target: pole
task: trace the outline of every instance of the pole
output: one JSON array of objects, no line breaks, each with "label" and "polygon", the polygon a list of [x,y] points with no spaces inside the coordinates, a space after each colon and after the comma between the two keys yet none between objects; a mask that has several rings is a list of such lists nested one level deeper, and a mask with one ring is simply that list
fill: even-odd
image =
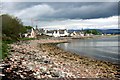
[{"label": "pole", "polygon": [[32,28],[34,26],[33,23],[33,19],[31,17],[31,22]]}]

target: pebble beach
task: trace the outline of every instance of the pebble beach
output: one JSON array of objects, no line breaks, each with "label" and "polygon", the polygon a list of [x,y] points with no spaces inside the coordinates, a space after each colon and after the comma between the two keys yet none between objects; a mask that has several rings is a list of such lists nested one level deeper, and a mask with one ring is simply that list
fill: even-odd
[{"label": "pebble beach", "polygon": [[57,79],[62,80],[66,78],[69,80],[77,79],[82,78],[97,78],[114,79],[118,79],[119,77],[118,69],[118,65],[112,64],[113,63],[97,60],[81,56],[74,53],[68,52],[63,50],[55,45],[61,42],[68,42],[65,40],[46,40],[42,39],[44,40],[37,40],[23,41],[12,44],[10,44],[9,56],[3,60],[1,66],[5,66],[3,68],[3,75],[2,79],[5,80],[37,80],[46,79],[44,80]]}]

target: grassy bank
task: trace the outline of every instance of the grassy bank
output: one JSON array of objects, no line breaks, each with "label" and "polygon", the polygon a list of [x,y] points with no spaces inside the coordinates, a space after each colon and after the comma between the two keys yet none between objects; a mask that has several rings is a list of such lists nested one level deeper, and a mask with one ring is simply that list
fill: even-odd
[{"label": "grassy bank", "polygon": [[0,58],[3,59],[6,57],[7,57],[8,50],[8,46],[7,43],[3,42],[0,44],[2,44],[1,55],[0,53]]},{"label": "grassy bank", "polygon": [[1,41],[1,46],[2,44],[1,51],[0,58],[3,59],[8,56],[8,52],[10,48],[8,45],[9,44],[11,44],[17,41],[13,40],[7,40],[5,41]]},{"label": "grassy bank", "polygon": [[7,45],[10,44],[14,43],[18,41],[22,41],[35,40],[35,38],[20,38],[17,40],[5,40],[0,42],[2,43],[0,43],[2,46],[0,50],[1,50],[0,53],[1,51],[0,58],[1,59],[3,59],[9,55],[9,51],[10,47]]}]

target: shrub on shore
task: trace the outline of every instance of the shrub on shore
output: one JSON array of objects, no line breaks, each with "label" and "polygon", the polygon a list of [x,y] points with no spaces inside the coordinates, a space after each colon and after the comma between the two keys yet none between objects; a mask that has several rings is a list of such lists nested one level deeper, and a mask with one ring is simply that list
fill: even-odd
[{"label": "shrub on shore", "polygon": [[20,35],[28,31],[27,30],[27,29],[31,29],[31,27],[29,26],[24,26],[20,19],[19,19],[16,17],[6,14],[1,14],[3,15],[0,15],[1,20],[2,18],[2,38],[1,45],[2,43],[1,55],[0,53],[1,57],[1,58],[5,58],[8,54],[8,50],[9,48],[7,44],[9,44],[20,40],[31,40],[29,39],[24,39],[26,38],[22,39],[20,37]]}]

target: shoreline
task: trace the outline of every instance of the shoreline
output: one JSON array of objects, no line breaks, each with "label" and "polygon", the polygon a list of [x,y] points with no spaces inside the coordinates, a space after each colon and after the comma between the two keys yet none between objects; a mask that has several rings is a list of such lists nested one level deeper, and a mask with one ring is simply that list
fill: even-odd
[{"label": "shoreline", "polygon": [[[84,56],[74,53],[75,52],[66,51],[63,49],[55,45],[59,44],[61,43],[42,43],[44,44],[39,44],[40,46],[41,47],[45,45],[46,46],[49,48],[59,49],[58,50],[59,52],[59,50],[63,52],[63,53],[67,53],[69,55],[73,55],[78,57],[82,59],[87,59],[87,58],[91,60],[92,62],[92,60],[96,62],[101,62],[115,65],[119,65],[117,64],[115,64],[111,62],[100,60],[95,59],[91,57]],[[45,50],[47,49],[43,49],[43,51]]]},{"label": "shoreline", "polygon": [[120,37],[120,35],[102,35],[104,36],[100,35],[96,35],[98,36],[91,36],[79,37],[74,37],[71,39],[86,39],[93,38],[91,39],[100,38],[113,37]]},{"label": "shoreline", "polygon": [[[109,61],[98,59],[93,57],[82,55],[81,55],[76,52],[66,51],[63,49],[55,45],[53,44],[55,43],[51,44],[53,43],[49,43],[52,45],[59,48],[59,49],[65,51],[63,52],[67,52],[71,54],[85,58],[91,59],[92,60],[99,61],[105,63],[109,63],[115,65],[120,65],[120,63],[116,62],[118,63]],[[58,42],[58,44],[59,44],[59,43]]]},{"label": "shoreline", "polygon": [[[85,63],[85,66],[90,67],[88,66],[92,67],[90,66],[95,65],[93,66],[99,69],[100,68],[101,69],[102,68],[103,69],[102,73],[103,71],[104,75],[103,74],[99,75],[100,76],[96,78],[109,78],[107,79],[112,78],[113,78],[111,75],[111,71],[112,73],[113,71],[114,75],[114,79],[118,79],[120,75],[120,73],[118,72],[120,68],[119,69],[120,65],[119,64],[115,64],[111,62],[100,60],[94,58],[83,56],[80,55],[72,52],[66,51],[65,50],[60,48],[57,46],[55,46],[59,43],[49,43],[45,44],[38,44],[41,45],[44,47],[43,50],[43,51],[48,49],[48,53],[49,51],[51,56],[51,54],[55,56],[56,55],[58,55],[60,59],[60,56],[62,58],[66,58],[63,60],[69,60],[74,62],[79,61],[81,62],[77,64],[83,65],[82,64],[84,65]],[[61,54],[59,52],[60,50]],[[50,48],[52,49],[49,49]],[[51,51],[53,52],[50,52]]]},{"label": "shoreline", "polygon": [[[32,78],[35,80],[45,78],[50,79],[57,78],[55,79],[62,78],[66,78],[64,77],[73,78],[112,78],[117,79],[119,75],[117,72],[117,70],[118,66],[110,63],[108,62],[99,61],[85,57],[81,56],[78,56],[78,55],[74,53],[74,54],[63,50],[55,46],[59,43],[59,40],[53,43],[50,43],[53,41],[48,41],[50,42],[46,44],[46,43],[36,40],[32,40],[30,41],[22,42],[9,45],[11,46],[10,54],[12,54],[2,62],[4,63],[2,64],[7,64],[11,66],[9,68],[5,68],[3,73],[6,75],[5,77],[13,79],[15,79],[15,76],[20,78],[23,79]],[[14,72],[14,68],[15,70],[17,68],[18,70]],[[21,70],[22,72],[20,73],[19,71]],[[27,74],[26,72],[27,69]],[[63,40],[62,42],[64,42]],[[40,42],[42,43],[39,43]]]}]

